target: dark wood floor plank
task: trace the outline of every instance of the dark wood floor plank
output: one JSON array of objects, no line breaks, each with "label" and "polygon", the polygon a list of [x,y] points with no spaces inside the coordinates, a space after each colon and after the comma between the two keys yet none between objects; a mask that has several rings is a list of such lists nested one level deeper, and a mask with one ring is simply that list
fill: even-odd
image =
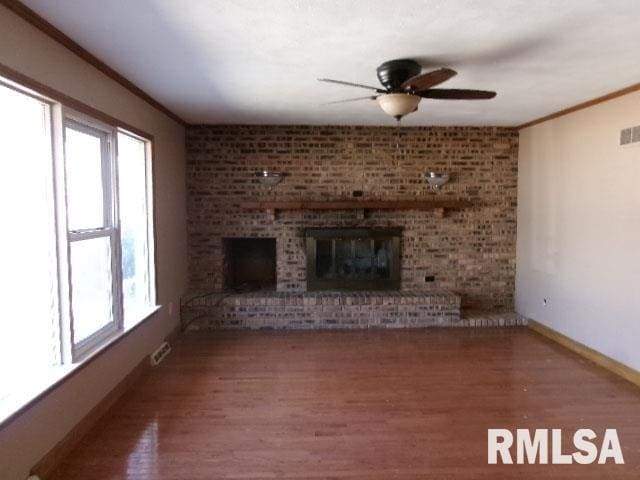
[{"label": "dark wood floor plank", "polygon": [[[175,345],[172,354],[119,401],[56,472],[55,479],[135,479],[139,480],[232,479],[502,479],[567,479],[640,479],[640,390],[525,329],[430,329],[407,331],[285,332],[236,332],[186,335]],[[626,465],[516,466],[488,466],[486,441],[488,428],[563,428],[566,449],[576,428],[592,428],[601,436],[605,428],[618,428]]]}]

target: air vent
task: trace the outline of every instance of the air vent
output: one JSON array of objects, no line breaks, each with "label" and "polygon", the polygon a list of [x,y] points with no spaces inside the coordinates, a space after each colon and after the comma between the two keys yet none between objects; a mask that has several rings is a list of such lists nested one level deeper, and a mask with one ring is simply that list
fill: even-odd
[{"label": "air vent", "polygon": [[158,349],[151,353],[150,357],[150,361],[151,365],[156,366],[168,355],[171,350],[170,346],[167,342],[163,342]]},{"label": "air vent", "polygon": [[621,130],[620,135],[620,145],[625,146],[635,144],[640,144],[640,126],[636,126]]}]

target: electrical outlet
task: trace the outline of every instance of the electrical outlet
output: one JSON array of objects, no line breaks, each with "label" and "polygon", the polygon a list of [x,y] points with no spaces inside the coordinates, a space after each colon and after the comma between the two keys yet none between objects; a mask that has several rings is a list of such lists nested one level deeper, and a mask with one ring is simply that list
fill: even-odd
[{"label": "electrical outlet", "polygon": [[548,304],[548,300],[547,298],[543,298],[543,302],[542,300],[543,306],[547,306]]}]

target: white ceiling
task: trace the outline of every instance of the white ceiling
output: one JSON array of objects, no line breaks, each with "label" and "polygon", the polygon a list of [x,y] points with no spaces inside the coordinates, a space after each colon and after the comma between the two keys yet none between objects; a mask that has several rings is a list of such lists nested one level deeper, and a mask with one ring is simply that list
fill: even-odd
[{"label": "white ceiling", "polygon": [[478,88],[498,91],[497,98],[487,101],[454,101],[422,100],[419,111],[403,119],[405,125],[516,125],[640,81],[640,11],[637,0],[172,0],[27,0],[23,2],[146,92],[191,123],[334,124],[387,125],[394,123],[371,101],[323,106],[323,102],[364,95],[369,91],[317,82],[316,77],[328,77],[378,86],[375,69],[383,61],[398,58],[418,59],[426,70],[446,66],[458,70],[458,76],[440,86],[444,88]]}]

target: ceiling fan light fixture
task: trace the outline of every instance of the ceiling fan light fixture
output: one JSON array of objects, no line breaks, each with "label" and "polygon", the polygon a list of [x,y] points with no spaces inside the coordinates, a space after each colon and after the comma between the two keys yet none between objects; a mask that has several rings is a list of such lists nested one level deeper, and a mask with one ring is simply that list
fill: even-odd
[{"label": "ceiling fan light fixture", "polygon": [[385,113],[397,119],[415,111],[421,99],[419,96],[405,93],[390,93],[378,96],[377,99],[378,104]]}]

